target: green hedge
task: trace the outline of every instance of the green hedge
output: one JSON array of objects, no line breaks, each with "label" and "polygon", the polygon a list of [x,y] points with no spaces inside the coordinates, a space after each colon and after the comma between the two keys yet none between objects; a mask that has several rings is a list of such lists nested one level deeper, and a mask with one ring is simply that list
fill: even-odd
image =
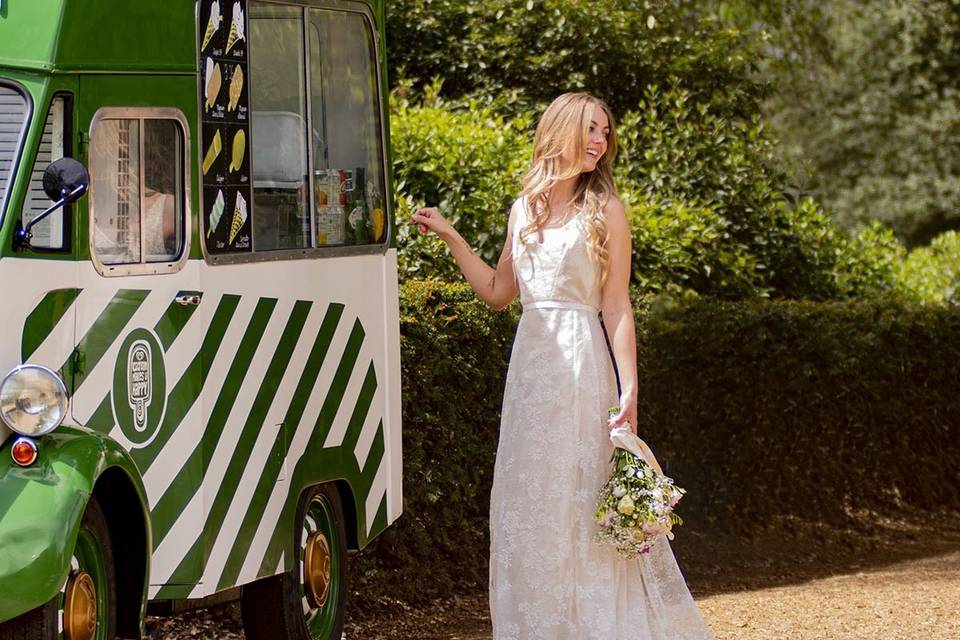
[{"label": "green hedge", "polygon": [[[660,299],[637,310],[640,378],[640,430],[669,474],[690,491],[679,508],[688,528],[749,533],[786,515],[845,525],[851,509],[868,508],[892,512],[903,506],[960,508],[960,309],[908,306],[892,301],[829,303],[795,302],[723,302],[701,298],[675,303]],[[496,314],[476,299],[467,286],[411,281],[401,288],[404,478],[404,516],[354,561],[355,593],[416,601],[486,584],[488,546],[487,515],[503,385],[518,309]]]}]

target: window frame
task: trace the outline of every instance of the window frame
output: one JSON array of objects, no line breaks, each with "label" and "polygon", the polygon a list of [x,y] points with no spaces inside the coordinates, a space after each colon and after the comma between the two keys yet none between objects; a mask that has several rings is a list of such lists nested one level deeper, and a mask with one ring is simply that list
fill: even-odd
[{"label": "window frame", "polygon": [[[63,206],[51,215],[62,214],[62,247],[55,248],[33,245],[24,248],[36,254],[73,255],[73,242],[74,216],[76,211],[74,202]],[[56,99],[62,99],[64,107],[63,120],[63,158],[74,158],[73,129],[74,103],[74,94],[68,91],[57,91],[51,97],[46,106],[44,125]],[[41,139],[38,143],[36,151],[33,155],[29,170],[31,175],[36,165],[42,139],[41,131]],[[25,227],[23,214],[28,192],[25,192],[20,207],[19,216],[20,224]]]},{"label": "window frame", "polygon": [[[251,223],[252,249],[244,252],[209,254],[204,239],[206,235],[206,216],[201,214],[199,222],[202,254],[206,263],[212,265],[369,255],[385,255],[390,248],[394,229],[390,158],[388,152],[388,139],[387,115],[383,89],[382,44],[374,15],[369,5],[351,0],[325,0],[321,2],[276,0],[255,0],[267,4],[296,7],[302,11],[304,19],[303,39],[305,92],[306,98],[304,105],[309,127],[312,120],[312,82],[310,71],[311,51],[307,15],[307,10],[314,9],[336,11],[357,14],[363,17],[373,39],[373,57],[372,64],[376,74],[376,90],[383,184],[384,188],[384,215],[385,219],[384,238],[381,242],[356,245],[317,246],[293,249],[256,250],[256,240]],[[197,95],[198,131],[202,130],[203,97],[202,74],[198,73]],[[307,146],[307,164],[308,176],[314,176],[314,153],[309,136],[304,140]],[[310,195],[311,227],[315,222],[315,200],[312,180],[308,180]],[[255,160],[251,145],[250,160],[251,182]],[[198,148],[196,158],[198,165],[202,164],[203,148]],[[256,215],[252,196],[249,204],[251,217]]]},{"label": "window frame", "polygon": [[0,194],[0,224],[5,223],[7,212],[13,202],[13,192],[17,182],[18,173],[24,161],[25,145],[32,126],[35,113],[35,104],[32,96],[28,90],[20,83],[8,78],[0,78],[0,85],[10,89],[19,94],[25,100],[25,117],[20,131],[14,156],[11,161],[9,182],[6,191]]},{"label": "window frame", "polygon": [[[192,234],[191,164],[190,131],[186,117],[179,109],[171,107],[102,107],[94,113],[89,130],[88,161],[91,186],[88,195],[88,247],[91,260],[100,276],[120,276],[166,274],[179,272],[189,260]],[[90,153],[98,124],[106,120],[138,120],[141,124],[141,137],[144,131],[143,122],[147,120],[168,120],[176,122],[180,129],[182,144],[180,161],[182,173],[181,178],[182,189],[178,195],[181,201],[181,213],[180,220],[183,242],[177,259],[173,261],[146,262],[119,264],[104,264],[97,255],[95,241],[96,204],[94,195],[95,169]],[[141,201],[143,196],[143,163],[142,158],[139,173]],[[139,209],[141,218],[141,237],[143,209],[142,205]]]}]

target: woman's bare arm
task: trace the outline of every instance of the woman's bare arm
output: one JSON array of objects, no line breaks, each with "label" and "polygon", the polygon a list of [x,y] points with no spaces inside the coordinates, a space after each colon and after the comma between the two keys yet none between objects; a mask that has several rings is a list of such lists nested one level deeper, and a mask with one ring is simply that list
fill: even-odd
[{"label": "woman's bare arm", "polygon": [[496,268],[488,265],[477,255],[466,241],[436,208],[418,209],[412,216],[412,222],[418,225],[422,234],[432,230],[447,244],[466,280],[481,299],[495,309],[500,310],[508,306],[516,296],[518,292],[511,256],[513,230],[516,216],[511,208],[506,237]]},{"label": "woman's bare arm", "polygon": [[616,362],[621,384],[620,411],[610,423],[610,429],[627,421],[636,433],[637,419],[637,394],[636,334],[633,311],[629,295],[632,243],[630,227],[623,204],[617,199],[608,204],[606,213],[609,236],[607,247],[609,262],[608,276],[602,290],[601,311]]}]

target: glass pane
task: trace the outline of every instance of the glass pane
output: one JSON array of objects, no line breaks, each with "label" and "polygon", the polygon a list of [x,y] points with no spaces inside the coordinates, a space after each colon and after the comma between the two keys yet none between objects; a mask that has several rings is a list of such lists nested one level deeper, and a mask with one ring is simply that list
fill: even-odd
[{"label": "glass pane", "polygon": [[92,206],[94,210],[94,250],[102,264],[140,263],[140,167],[139,120],[102,120],[97,124],[90,143],[90,166],[92,185]]},{"label": "glass pane", "polygon": [[250,41],[250,84],[253,191],[253,238],[255,251],[311,247],[310,217],[308,205],[306,126],[306,107],[302,8],[251,2],[249,7]]},{"label": "glass pane", "polygon": [[[24,225],[54,204],[45,194],[42,183],[44,171],[50,163],[64,157],[64,146],[65,100],[61,98],[55,98],[52,103],[45,124],[21,214],[21,218]],[[63,227],[64,209],[60,208],[32,228],[31,246],[58,249],[64,247]]]},{"label": "glass pane", "polygon": [[327,10],[311,9],[309,13],[312,137],[314,160],[313,190],[316,206],[317,245],[361,244],[382,242],[386,234],[383,158],[374,39],[369,23],[362,14]]},{"label": "glass pane", "polygon": [[176,260],[182,249],[182,177],[182,142],[180,128],[174,120],[144,120],[143,217],[144,262],[168,262]]},{"label": "glass pane", "polygon": [[18,154],[21,137],[28,113],[26,99],[15,89],[8,86],[0,85],[0,213],[4,211],[6,199],[12,176],[13,166]]}]

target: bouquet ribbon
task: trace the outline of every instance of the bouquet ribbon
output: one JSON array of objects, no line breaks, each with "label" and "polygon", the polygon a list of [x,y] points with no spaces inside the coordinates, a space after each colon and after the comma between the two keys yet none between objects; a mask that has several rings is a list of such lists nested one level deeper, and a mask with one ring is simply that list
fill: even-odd
[{"label": "bouquet ribbon", "polygon": [[647,463],[658,475],[663,476],[662,470],[649,446],[626,426],[618,426],[611,430],[609,435],[610,439],[614,446],[628,451],[632,453]]}]

